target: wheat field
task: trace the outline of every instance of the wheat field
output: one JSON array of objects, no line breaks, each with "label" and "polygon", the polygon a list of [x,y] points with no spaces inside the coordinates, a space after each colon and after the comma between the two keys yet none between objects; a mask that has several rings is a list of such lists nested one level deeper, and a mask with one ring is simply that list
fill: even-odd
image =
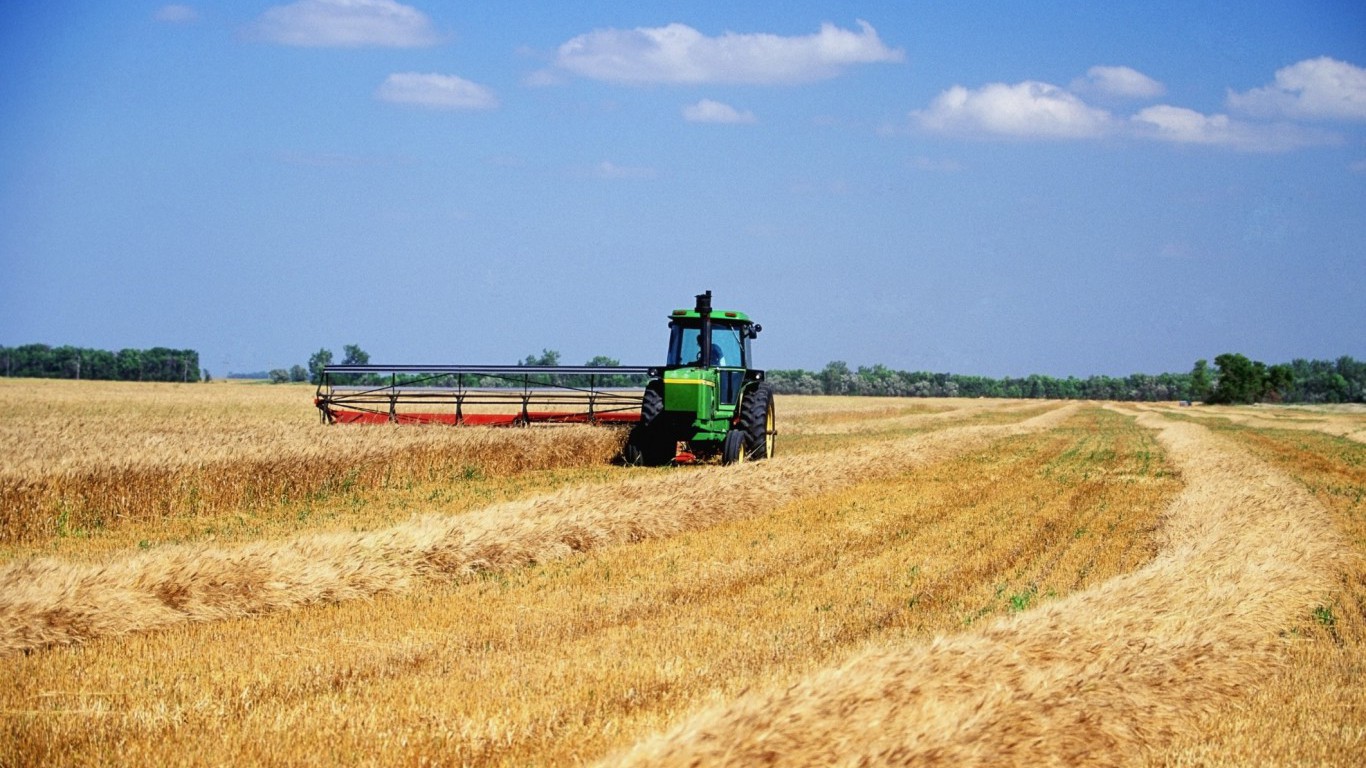
[{"label": "wheat field", "polygon": [[0,380],[0,756],[0,765],[630,765],[1095,765],[1360,765],[1366,738],[1366,410],[1257,407],[1250,409],[1024,401],[779,397],[779,455],[734,467],[625,468],[611,462],[625,434],[609,428],[329,427],[319,424],[308,387],[239,384],[161,385]]}]

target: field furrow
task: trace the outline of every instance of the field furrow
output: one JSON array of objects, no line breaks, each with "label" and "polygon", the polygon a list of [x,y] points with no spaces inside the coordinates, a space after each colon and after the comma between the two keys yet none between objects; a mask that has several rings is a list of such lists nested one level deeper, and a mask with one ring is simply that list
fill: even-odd
[{"label": "field furrow", "polygon": [[613,761],[656,765],[969,764],[1120,764],[1195,731],[1202,718],[1286,662],[1288,640],[1281,637],[1330,597],[1342,561],[1340,540],[1320,505],[1299,485],[1202,428],[1147,415],[1142,423],[1156,430],[1187,485],[1167,511],[1162,552],[1145,568],[1029,612],[934,642],[884,646],[790,686],[743,697],[700,714]]}]

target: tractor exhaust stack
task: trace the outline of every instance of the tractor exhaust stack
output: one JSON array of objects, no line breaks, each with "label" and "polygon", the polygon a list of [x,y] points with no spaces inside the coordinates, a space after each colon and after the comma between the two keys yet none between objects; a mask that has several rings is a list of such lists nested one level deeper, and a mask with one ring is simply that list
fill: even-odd
[{"label": "tractor exhaust stack", "polygon": [[704,294],[696,295],[696,303],[695,310],[701,318],[701,325],[699,337],[700,355],[700,363],[703,368],[709,368],[713,365],[712,354],[712,323],[711,319],[712,311],[711,303],[712,293],[708,289]]}]

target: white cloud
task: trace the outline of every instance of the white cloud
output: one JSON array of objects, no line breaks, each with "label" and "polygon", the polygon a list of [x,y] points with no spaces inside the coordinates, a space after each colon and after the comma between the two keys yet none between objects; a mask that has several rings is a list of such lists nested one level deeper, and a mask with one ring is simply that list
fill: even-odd
[{"label": "white cloud", "polygon": [[158,9],[154,15],[154,19],[161,22],[182,24],[196,22],[199,18],[199,12],[191,6],[179,4],[168,4]]},{"label": "white cloud", "polygon": [[376,97],[388,102],[414,105],[434,109],[452,110],[491,109],[498,106],[498,100],[490,89],[454,75],[410,73],[393,73],[376,90]]},{"label": "white cloud", "polygon": [[416,47],[433,45],[439,41],[427,16],[416,9],[391,0],[298,0],[290,4],[267,9],[252,27],[252,32],[262,39],[279,44],[307,47]]},{"label": "white cloud", "polygon": [[1088,138],[1103,135],[1112,128],[1113,119],[1107,111],[1089,106],[1076,96],[1054,85],[1035,81],[1028,81],[1012,85],[993,83],[974,91],[957,85],[940,94],[926,110],[914,112],[913,117],[927,130],[944,133],[982,134],[1028,138]]},{"label": "white cloud", "polygon": [[1142,110],[1130,119],[1143,128],[1150,129],[1154,138],[1180,143],[1209,144],[1230,144],[1237,129],[1226,115],[1216,115],[1208,116],[1190,109],[1166,105],[1158,105]]},{"label": "white cloud", "polygon": [[1229,92],[1227,102],[1230,109],[1255,116],[1318,119],[1366,120],[1366,69],[1327,57],[1299,62],[1276,71],[1273,84],[1241,93]]},{"label": "white cloud", "polygon": [[[1167,104],[1151,106],[1125,118],[1090,105],[1074,93],[1048,83],[1027,81],[1016,84],[993,83],[974,90],[959,85],[941,93],[926,109],[910,113],[913,121],[927,131],[970,136],[997,136],[1034,139],[1082,139],[1111,136],[1257,152],[1282,152],[1309,146],[1342,144],[1343,136],[1284,120],[1266,121],[1243,120],[1223,114],[1208,114]],[[1230,103],[1244,110],[1278,117],[1352,117],[1359,112],[1366,119],[1366,70],[1324,58],[1296,64],[1276,72],[1276,86],[1229,97]],[[1163,85],[1128,67],[1096,66],[1072,84],[1071,90],[1101,95],[1147,98],[1162,93]]]},{"label": "white cloud", "polygon": [[1251,123],[1233,119],[1224,114],[1207,115],[1185,108],[1159,104],[1142,110],[1130,119],[1137,136],[1175,143],[1220,146],[1244,151],[1265,152],[1280,152],[1307,146],[1336,143],[1341,140],[1335,135],[1311,130],[1285,123]]},{"label": "white cloud", "polygon": [[1081,78],[1071,83],[1071,90],[1083,93],[1093,93],[1115,97],[1132,98],[1154,98],[1165,93],[1165,87],[1159,82],[1131,68],[1122,66],[1094,66],[1088,70],[1085,78]]},{"label": "white cloud", "polygon": [[1348,165],[1349,170],[1355,173],[1366,174],[1366,160],[1359,160]]},{"label": "white cloud", "polygon": [[601,29],[574,38],[559,46],[555,64],[562,69],[583,77],[621,83],[716,83],[789,84],[817,81],[837,76],[849,65],[880,62],[898,62],[904,59],[903,51],[886,47],[870,24],[859,20],[857,32],[825,23],[815,35],[786,37],[770,34],[740,34],[728,32],[716,37],[707,37],[687,25],[676,23],[657,28]]},{"label": "white cloud", "polygon": [[694,104],[685,106],[682,111],[684,118],[691,122],[716,123],[756,123],[757,119],[754,114],[748,111],[740,111],[729,105],[709,99],[704,99]]}]

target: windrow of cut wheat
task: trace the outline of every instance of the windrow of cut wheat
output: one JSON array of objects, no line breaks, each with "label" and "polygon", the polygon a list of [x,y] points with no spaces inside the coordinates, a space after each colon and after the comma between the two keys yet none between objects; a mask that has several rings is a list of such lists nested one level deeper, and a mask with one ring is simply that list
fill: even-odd
[{"label": "windrow of cut wheat", "polygon": [[[1204,411],[1185,415],[1259,428],[1313,431],[1342,437],[1360,443],[1366,443],[1366,408],[1358,404],[1343,404],[1334,406],[1298,407],[1284,407],[1273,411],[1253,406],[1226,407],[1212,413]],[[1157,411],[1170,410],[1170,406],[1148,405],[1143,409]]]},{"label": "windrow of cut wheat", "polygon": [[1168,511],[1163,551],[1150,565],[1095,588],[982,628],[910,647],[881,647],[790,687],[750,695],[699,714],[666,733],[610,760],[608,764],[693,765],[839,765],[892,764],[943,765],[1121,764],[1194,731],[1200,721],[1228,699],[1254,685],[1285,659],[1286,638],[1334,589],[1344,550],[1323,510],[1303,487],[1199,427],[1145,414],[1142,423],[1156,430],[1186,478],[1186,487]]},{"label": "windrow of cut wheat", "polygon": [[[1337,429],[1315,430],[1252,427],[1196,416],[1199,422],[1300,482],[1327,511],[1347,546],[1337,588],[1329,600],[1314,609],[1313,621],[1300,628],[1304,641],[1291,644],[1289,666],[1270,669],[1249,694],[1220,711],[1196,733],[1187,733],[1153,756],[1150,765],[1244,766],[1249,765],[1359,765],[1366,735],[1366,653],[1366,445]],[[1341,421],[1354,420],[1359,434],[1366,434],[1366,409],[1336,406],[1301,414],[1326,413]],[[1309,409],[1267,409],[1277,416]],[[1191,418],[1190,409],[1182,409],[1185,418]]]},{"label": "windrow of cut wheat", "polygon": [[534,499],[501,504],[462,516],[428,516],[372,533],[305,535],[281,542],[257,542],[234,547],[174,546],[87,566],[43,557],[0,566],[0,654],[155,628],[186,621],[206,621],[281,610],[320,601],[342,600],[406,588],[414,578],[431,575],[453,577],[547,561],[608,545],[670,535],[769,510],[796,497],[820,493],[863,479],[900,472],[930,459],[978,447],[1006,435],[1047,428],[1065,418],[1076,406],[1066,406],[1013,425],[951,428],[903,440],[864,446],[836,456],[818,454],[783,457],[697,476],[685,473],[614,484],[609,494],[595,487],[574,487]]}]

